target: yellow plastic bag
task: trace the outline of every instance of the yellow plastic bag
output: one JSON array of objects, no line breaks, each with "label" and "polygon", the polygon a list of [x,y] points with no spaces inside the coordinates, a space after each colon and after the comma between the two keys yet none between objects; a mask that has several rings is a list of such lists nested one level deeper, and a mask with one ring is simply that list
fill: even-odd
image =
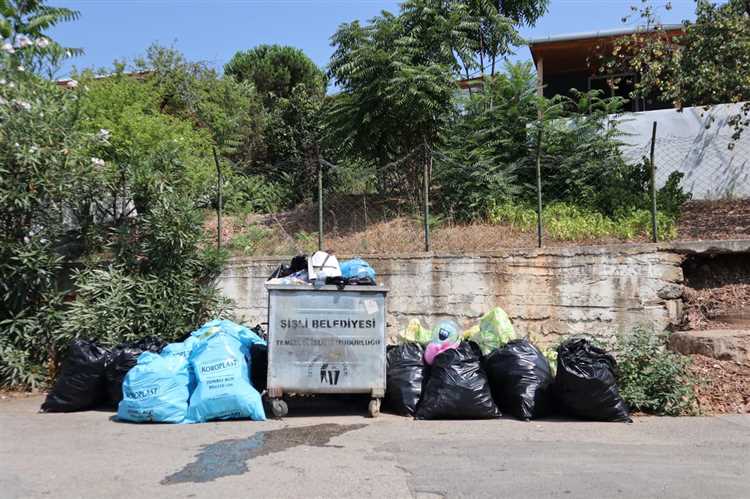
[{"label": "yellow plastic bag", "polygon": [[485,314],[480,320],[477,332],[472,335],[471,339],[479,345],[483,354],[486,355],[492,350],[503,346],[509,341],[517,338],[511,321],[506,312],[501,307],[495,307]]},{"label": "yellow plastic bag", "polygon": [[424,345],[428,343],[432,340],[432,330],[423,327],[418,319],[412,319],[404,330],[399,332],[398,337],[400,343],[405,343],[409,342],[418,343]]}]

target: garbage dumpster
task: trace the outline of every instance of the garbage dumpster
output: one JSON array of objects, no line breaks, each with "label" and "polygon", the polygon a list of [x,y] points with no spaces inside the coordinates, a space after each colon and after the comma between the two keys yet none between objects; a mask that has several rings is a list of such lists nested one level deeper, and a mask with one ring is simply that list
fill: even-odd
[{"label": "garbage dumpster", "polygon": [[294,285],[268,285],[268,390],[273,415],[280,418],[288,413],[288,406],[281,398],[285,393],[304,394],[370,394],[369,413],[374,417],[379,414],[381,399],[384,395],[386,385],[385,328],[387,288],[379,286],[354,286],[340,289],[335,286],[314,287]]}]

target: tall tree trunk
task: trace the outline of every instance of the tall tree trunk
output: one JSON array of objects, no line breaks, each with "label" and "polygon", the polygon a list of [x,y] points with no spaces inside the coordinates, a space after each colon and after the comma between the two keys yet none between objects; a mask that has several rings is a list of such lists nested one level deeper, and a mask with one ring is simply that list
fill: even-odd
[{"label": "tall tree trunk", "polygon": [[484,51],[485,47],[484,42],[484,35],[483,35],[480,30],[480,50],[479,54],[480,58],[480,68],[482,77],[484,77]]}]

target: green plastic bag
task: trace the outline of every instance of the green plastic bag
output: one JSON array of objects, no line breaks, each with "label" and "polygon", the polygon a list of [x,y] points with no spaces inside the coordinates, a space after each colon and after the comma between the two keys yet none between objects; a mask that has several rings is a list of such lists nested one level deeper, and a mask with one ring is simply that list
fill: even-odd
[{"label": "green plastic bag", "polygon": [[424,345],[428,343],[432,340],[432,330],[423,327],[418,319],[412,319],[406,328],[399,333],[398,337],[400,343],[418,343]]},{"label": "green plastic bag", "polygon": [[518,339],[516,335],[512,324],[506,312],[501,307],[495,307],[485,314],[480,320],[479,331],[474,334],[472,338],[480,347],[481,351],[485,355],[489,354],[493,349],[501,347],[513,339]]}]

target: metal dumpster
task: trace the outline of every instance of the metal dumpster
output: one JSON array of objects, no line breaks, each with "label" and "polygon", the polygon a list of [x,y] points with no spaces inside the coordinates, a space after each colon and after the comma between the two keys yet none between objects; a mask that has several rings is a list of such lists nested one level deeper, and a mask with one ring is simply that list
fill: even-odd
[{"label": "metal dumpster", "polygon": [[268,295],[268,391],[274,416],[281,417],[287,414],[288,408],[282,397],[285,393],[304,394],[370,394],[369,413],[374,417],[379,414],[381,398],[385,395],[386,379],[385,335],[386,301],[387,288],[379,286],[353,286],[340,289],[334,286],[267,285]]}]

